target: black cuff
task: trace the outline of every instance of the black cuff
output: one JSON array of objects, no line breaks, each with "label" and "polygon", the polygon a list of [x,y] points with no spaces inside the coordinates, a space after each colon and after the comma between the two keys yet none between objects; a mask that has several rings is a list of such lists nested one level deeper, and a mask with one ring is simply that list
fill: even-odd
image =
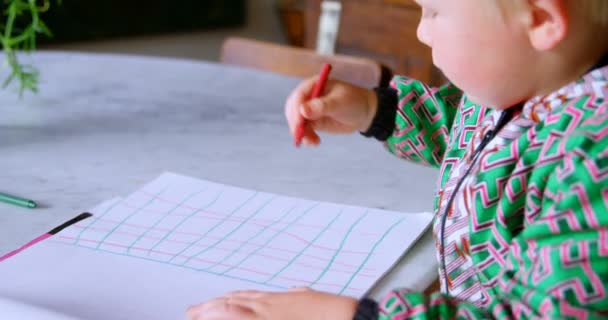
[{"label": "black cuff", "polygon": [[395,122],[398,100],[397,90],[390,87],[380,87],[374,89],[377,97],[378,107],[370,128],[366,131],[361,133],[363,136],[376,138],[377,140],[384,141],[388,139],[393,133],[395,126]]},{"label": "black cuff", "polygon": [[377,320],[379,316],[379,309],[378,305],[375,301],[368,298],[363,298],[365,299],[360,300],[358,304],[356,312],[352,320]]}]

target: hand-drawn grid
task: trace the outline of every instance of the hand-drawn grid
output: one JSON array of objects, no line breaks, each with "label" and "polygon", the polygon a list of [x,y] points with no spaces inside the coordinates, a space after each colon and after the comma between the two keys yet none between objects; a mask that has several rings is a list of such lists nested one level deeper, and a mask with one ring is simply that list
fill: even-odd
[{"label": "hand-drawn grid", "polygon": [[58,235],[59,242],[105,252],[138,258],[282,289],[294,286],[306,286],[320,290],[361,297],[392,265],[400,256],[399,249],[379,250],[387,236],[405,233],[405,216],[382,211],[297,199],[237,188],[198,180],[187,188],[175,181],[166,181],[167,185],[161,186],[162,177],[124,199],[117,199],[104,203],[93,210],[94,216],[67,229]]}]

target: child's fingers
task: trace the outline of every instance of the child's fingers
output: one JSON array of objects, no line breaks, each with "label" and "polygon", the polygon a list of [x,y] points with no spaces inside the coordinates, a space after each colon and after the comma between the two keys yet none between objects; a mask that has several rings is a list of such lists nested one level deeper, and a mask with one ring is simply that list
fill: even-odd
[{"label": "child's fingers", "polygon": [[296,106],[301,104],[305,101],[308,100],[313,88],[316,81],[317,77],[311,77],[303,81],[292,91],[287,100],[287,104]]},{"label": "child's fingers", "polygon": [[290,292],[305,292],[314,291],[310,288],[308,287],[304,287],[300,286],[298,287],[292,287],[287,290]]},{"label": "child's fingers", "polygon": [[300,113],[303,118],[310,120],[316,120],[327,116],[331,114],[334,110],[338,104],[336,102],[331,96],[325,96],[320,98],[312,99],[303,103],[299,108]]},{"label": "child's fingers", "polygon": [[315,78],[311,78],[306,80],[305,80],[296,87],[289,96],[286,102],[285,107],[285,113],[291,133],[293,135],[297,126],[301,120],[301,116],[299,110],[301,104],[307,100],[314,85]]},{"label": "child's fingers", "polygon": [[238,303],[233,303],[234,299],[226,297],[221,297],[196,305],[189,307],[186,313],[189,320],[218,320],[241,319],[256,319],[251,309],[242,306]]},{"label": "child's fingers", "polygon": [[228,293],[225,297],[229,299],[235,298],[238,297],[257,298],[262,297],[268,294],[269,293],[261,291],[253,290],[238,290],[240,291],[235,291]]},{"label": "child's fingers", "polygon": [[[302,142],[306,145],[318,145],[320,142],[320,138],[314,130],[314,124],[310,123],[305,123],[304,126],[303,138]],[[297,115],[294,109],[294,114],[291,116],[296,119],[290,119],[289,114],[287,117],[290,131],[291,135],[295,137],[296,131],[301,124],[305,120],[301,116]]]},{"label": "child's fingers", "polygon": [[226,298],[217,298],[195,305],[189,307],[186,312],[188,319],[192,320],[196,320],[205,319],[201,316],[206,312],[204,311],[211,309],[219,307],[217,306],[225,305]]},{"label": "child's fingers", "polygon": [[302,120],[302,117],[300,116],[298,111],[296,107],[292,108],[290,107],[286,107],[285,110],[285,114],[290,132],[292,136],[294,136],[297,128]]},{"label": "child's fingers", "polygon": [[260,298],[255,298],[238,296],[236,297],[231,297],[228,299],[228,303],[227,307],[229,311],[232,311],[242,313],[246,313],[258,315],[263,313],[264,309],[267,305],[267,303],[264,299]]},{"label": "child's fingers", "polygon": [[320,139],[319,135],[315,132],[312,125],[308,123],[305,127],[304,132],[303,143],[308,146],[315,146],[320,144]]},{"label": "child's fingers", "polygon": [[258,315],[250,310],[234,304],[230,304],[225,307],[210,309],[200,314],[196,320],[257,320],[259,319]]}]

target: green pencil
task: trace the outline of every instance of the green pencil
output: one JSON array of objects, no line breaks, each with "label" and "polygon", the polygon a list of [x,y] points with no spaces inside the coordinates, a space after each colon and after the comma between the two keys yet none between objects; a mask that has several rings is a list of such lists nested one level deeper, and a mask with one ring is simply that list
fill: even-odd
[{"label": "green pencil", "polygon": [[11,195],[3,193],[0,193],[0,202],[3,202],[23,207],[30,208],[34,208],[38,205],[32,200],[26,199]]}]

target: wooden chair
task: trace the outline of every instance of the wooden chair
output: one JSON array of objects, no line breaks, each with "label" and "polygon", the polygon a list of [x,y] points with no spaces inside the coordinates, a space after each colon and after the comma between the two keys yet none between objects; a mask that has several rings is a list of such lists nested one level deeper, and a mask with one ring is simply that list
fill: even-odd
[{"label": "wooden chair", "polygon": [[224,41],[221,51],[220,59],[222,63],[242,66],[269,71],[286,75],[305,78],[318,74],[323,63],[331,63],[333,67],[330,78],[343,80],[361,86],[369,88],[388,84],[392,75],[391,70],[372,59],[342,55],[321,55],[311,50],[248,39],[235,37],[231,37]]}]

